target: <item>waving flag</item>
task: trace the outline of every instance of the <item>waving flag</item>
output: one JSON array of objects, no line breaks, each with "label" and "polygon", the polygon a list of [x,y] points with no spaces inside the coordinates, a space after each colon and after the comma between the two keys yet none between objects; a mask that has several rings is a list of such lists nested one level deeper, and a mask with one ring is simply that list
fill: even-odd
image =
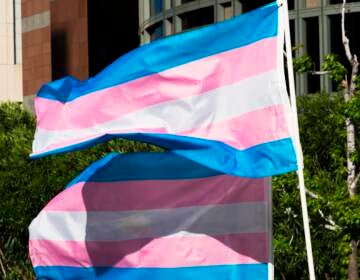
[{"label": "waving flag", "polygon": [[174,151],[178,154],[225,173],[248,177],[264,177],[296,170],[297,166],[290,127],[291,114],[283,71],[283,29],[278,5],[274,3],[227,21],[165,38],[143,46],[125,55],[106,68],[95,77],[82,81],[69,77],[44,85],[39,92],[35,101],[37,124],[32,157],[36,157],[84,148],[115,137],[120,137],[152,143]]},{"label": "waving flag", "polygon": [[271,203],[270,182],[267,178],[256,179],[242,178],[223,174],[171,153],[151,153],[117,154],[113,153],[93,164],[74,180],[66,189],[51,200],[30,225],[30,256],[38,279],[120,279],[135,280],[139,279],[166,280],[170,279],[239,280],[268,279],[268,268],[271,257]]}]

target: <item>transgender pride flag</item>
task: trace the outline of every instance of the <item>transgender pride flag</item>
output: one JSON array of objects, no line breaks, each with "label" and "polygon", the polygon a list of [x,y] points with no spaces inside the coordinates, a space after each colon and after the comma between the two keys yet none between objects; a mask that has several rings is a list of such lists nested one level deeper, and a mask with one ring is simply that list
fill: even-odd
[{"label": "transgender pride flag", "polygon": [[123,56],[94,77],[82,82],[69,77],[44,85],[40,90],[35,101],[37,120],[37,128],[33,145],[33,157],[80,149],[117,137],[121,137],[156,144],[197,162],[229,174],[247,177],[264,177],[296,170],[297,164],[290,128],[291,115],[283,70],[283,43],[284,31],[277,2],[266,6],[227,21],[165,38],[143,46]]},{"label": "transgender pride flag", "polygon": [[271,193],[270,182],[267,178],[257,179],[242,178],[223,174],[172,153],[151,153],[115,154],[109,155],[90,166],[63,191],[50,201],[30,225],[30,256],[38,279],[86,279],[167,280],[171,279],[222,280],[266,280],[271,274]]}]

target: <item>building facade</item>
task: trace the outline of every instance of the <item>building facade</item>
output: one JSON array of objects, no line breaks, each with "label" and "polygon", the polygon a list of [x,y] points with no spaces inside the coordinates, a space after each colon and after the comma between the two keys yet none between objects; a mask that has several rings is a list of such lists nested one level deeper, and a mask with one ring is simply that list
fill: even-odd
[{"label": "building facade", "polygon": [[[22,100],[31,109],[35,94],[43,84],[67,75],[72,75],[79,79],[84,79],[93,76],[117,58],[139,45],[166,36],[209,24],[225,20],[268,3],[273,0],[133,0],[126,1],[112,0],[101,1],[92,0],[0,0],[0,45],[1,49],[0,56],[0,100]],[[327,75],[316,75],[316,71],[321,69],[321,64],[326,54],[337,53],[345,64],[347,63],[342,46],[340,25],[342,0],[288,0],[290,11],[290,24],[293,46],[302,46],[296,51],[296,55],[309,54],[315,62],[313,71],[296,76],[297,94],[311,93],[323,90],[330,91],[333,87]],[[360,53],[360,38],[355,34],[360,23],[360,0],[348,0],[346,15],[346,25],[352,49],[355,53]]]},{"label": "building facade", "polygon": [[[341,40],[341,14],[342,0],[288,0],[290,15],[290,24],[293,46],[300,46],[295,55],[309,54],[315,63],[313,71],[296,76],[297,93],[300,94],[317,92],[321,90],[332,91],[332,86],[327,75],[316,75],[326,54],[335,53],[339,55],[343,63],[347,64]],[[139,0],[139,29],[142,43],[146,43],[158,38],[227,19],[269,3],[274,0]],[[360,55],[360,39],[357,33],[357,29],[360,24],[360,0],[348,0],[346,12],[346,28],[349,36],[352,50]]]},{"label": "building facade", "polygon": [[87,0],[63,0],[59,1],[41,0],[22,0],[22,28],[23,50],[23,80],[24,104],[30,109],[33,105],[33,100],[34,96],[41,86],[56,77],[59,72],[66,68],[66,74],[70,74],[80,78],[86,78],[88,74],[88,51],[85,38],[87,37]]},{"label": "building facade", "polygon": [[70,75],[82,80],[94,75],[121,55],[139,46],[138,25],[138,6],[137,1],[130,1],[108,0],[104,1],[90,0],[16,0],[21,2],[22,17],[23,65],[23,86],[24,104],[32,110],[34,96],[44,83]]},{"label": "building facade", "polygon": [[22,58],[21,51],[22,53],[21,44],[21,0],[1,0],[0,3],[0,102],[5,101],[22,101]]}]

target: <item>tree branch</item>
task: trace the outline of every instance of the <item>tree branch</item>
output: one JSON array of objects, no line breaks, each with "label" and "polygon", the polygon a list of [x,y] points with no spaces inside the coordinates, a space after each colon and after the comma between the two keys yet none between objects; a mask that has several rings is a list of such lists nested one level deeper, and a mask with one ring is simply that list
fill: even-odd
[{"label": "tree branch", "polygon": [[352,67],[352,70],[350,84],[348,95],[349,93],[349,99],[352,97],[355,91],[355,79],[358,72],[358,64],[357,56],[352,54],[350,49],[349,40],[345,33],[345,12],[346,0],[343,0],[342,10],[341,25],[342,35],[342,39],[345,51],[346,56],[348,60]]},{"label": "tree branch", "polygon": [[349,187],[349,189],[355,192],[357,184],[360,178],[360,172],[359,172],[351,183]]},{"label": "tree branch", "polygon": [[343,0],[342,10],[341,25],[342,35],[342,39],[345,51],[348,61],[352,64],[353,57],[351,53],[349,44],[349,40],[345,34],[345,12],[346,0]]},{"label": "tree branch", "polygon": [[[320,208],[318,211],[320,215],[325,221],[329,223],[330,224],[325,224],[324,228],[334,231],[340,228],[331,218],[332,217],[326,217],[323,212],[322,212]],[[306,193],[311,197],[315,199],[319,199],[321,197],[315,193],[311,191],[306,188],[305,189]],[[358,176],[357,180],[359,180],[360,178],[360,174],[358,174]]]},{"label": "tree branch", "polygon": [[5,257],[1,249],[0,250],[0,264],[1,270],[3,274],[3,275],[6,279],[7,274],[6,273],[5,268],[3,264],[2,259],[6,260],[5,259]]},{"label": "tree branch", "polygon": [[309,190],[306,188],[305,189],[306,193],[311,197],[317,199],[319,198],[319,196],[313,192]]},{"label": "tree branch", "polygon": [[[348,170],[347,185],[350,197],[355,196],[356,192],[356,184],[359,179],[358,176],[360,175],[355,176],[356,166],[351,158],[351,154],[355,151],[355,128],[353,123],[350,118],[346,118],[347,144],[347,168]],[[352,55],[350,50],[349,41],[345,34],[345,10],[346,0],[343,0],[341,21],[342,37],[344,47],[347,58],[350,63],[352,67],[350,83],[346,81],[346,85],[344,96],[346,102],[350,101],[353,97],[356,89],[356,85],[355,81],[358,71],[358,61],[356,55]],[[357,270],[358,266],[357,261],[357,249],[356,242],[352,239],[350,244],[352,252],[349,257],[348,274],[348,280],[359,280],[359,275]]]},{"label": "tree branch", "polygon": [[340,225],[339,227],[330,217],[325,217],[325,216],[321,210],[318,210],[319,213],[323,219],[329,223],[330,224],[325,225],[324,227],[327,229],[334,231],[338,229],[340,229]]},{"label": "tree branch", "polygon": [[[348,60],[352,68],[350,81],[346,81],[344,84],[344,98],[346,102],[349,102],[352,98],[356,89],[355,81],[358,71],[358,61],[356,55],[352,55],[349,44],[349,40],[345,33],[345,12],[346,0],[343,0],[342,11],[341,23],[342,39],[344,47],[345,52]],[[355,190],[357,181],[355,174],[356,166],[351,158],[351,154],[355,151],[355,127],[353,123],[350,118],[346,118],[347,145],[347,169],[348,173],[347,182],[347,186],[351,198],[356,194]]]}]

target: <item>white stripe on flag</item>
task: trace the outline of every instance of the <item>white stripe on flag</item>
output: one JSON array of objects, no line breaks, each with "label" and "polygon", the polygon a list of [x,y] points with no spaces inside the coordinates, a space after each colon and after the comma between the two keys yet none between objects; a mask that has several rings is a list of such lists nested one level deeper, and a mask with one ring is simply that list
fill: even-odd
[{"label": "white stripe on flag", "polygon": [[[153,129],[155,133],[159,130],[165,130],[169,133],[175,134],[207,125],[215,124],[252,111],[275,105],[284,104],[288,104],[288,100],[284,100],[282,92],[287,90],[281,88],[278,82],[278,71],[272,71],[241,81],[238,83],[216,89],[198,96],[193,96],[168,102],[161,103],[127,115],[119,119],[94,126],[90,128],[73,130],[59,131],[54,131],[38,128],[36,132],[37,136],[33,144],[33,148],[34,154],[39,153],[51,145],[72,140],[72,144],[76,143],[79,139],[92,138],[100,134],[110,134],[136,132],[141,132],[142,129]],[[264,94],[264,92],[271,92],[271,94]]]},{"label": "white stripe on flag", "polygon": [[187,207],[171,209],[152,210],[142,211],[126,211],[112,212],[108,211],[94,212],[76,212],[44,211],[40,213],[30,226],[30,240],[36,240],[40,239],[47,240],[102,241],[116,241],[143,238],[153,238],[175,234],[184,231],[200,234],[210,234],[208,235],[220,234],[262,232],[268,231],[267,218],[267,203],[243,203],[223,205],[213,205],[194,207]]}]

